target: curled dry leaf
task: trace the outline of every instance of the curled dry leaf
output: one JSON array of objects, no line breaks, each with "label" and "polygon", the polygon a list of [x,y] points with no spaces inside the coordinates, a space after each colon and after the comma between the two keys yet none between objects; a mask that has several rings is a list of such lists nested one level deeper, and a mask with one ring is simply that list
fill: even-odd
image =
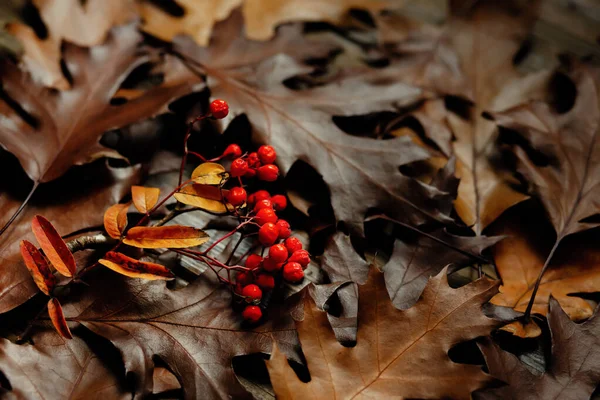
[{"label": "curled dry leaf", "polygon": [[69,277],[73,276],[76,271],[76,264],[73,255],[62,238],[51,223],[47,219],[37,214],[32,221],[32,230],[45,255],[57,271],[63,275]]},{"label": "curled dry leaf", "polygon": [[160,189],[156,188],[147,187],[139,186],[132,186],[131,190],[132,194],[132,200],[134,205],[138,211],[142,213],[146,213],[150,211],[157,203],[159,198],[160,193]]},{"label": "curled dry leaf", "polygon": [[56,280],[45,257],[40,252],[37,247],[27,240],[23,240],[20,244],[20,249],[22,257],[26,266],[34,280],[35,283],[43,293],[49,296],[54,288]]},{"label": "curled dry leaf", "polygon": [[44,40],[39,38],[31,27],[18,23],[9,24],[6,29],[19,39],[24,49],[22,60],[27,70],[33,75],[35,80],[47,86],[63,90],[67,90],[70,86],[61,69],[61,43],[65,41],[84,47],[96,46],[102,44],[113,26],[122,24],[136,17],[135,16],[132,0],[89,0],[84,4],[77,0],[56,1],[50,0],[35,0],[33,1],[47,30],[47,36]]},{"label": "curled dry leaf", "polygon": [[555,299],[551,299],[549,305],[548,321],[552,339],[552,353],[548,371],[541,375],[532,373],[516,356],[503,350],[488,338],[484,339],[483,343],[479,345],[484,355],[490,374],[509,385],[474,393],[473,398],[478,400],[523,399],[541,400],[552,399],[578,399],[585,400],[589,399],[600,381],[600,320],[597,316],[597,310],[589,320],[580,324],[572,323]]},{"label": "curled dry leaf", "polygon": [[208,241],[209,237],[203,230],[187,226],[173,225],[168,226],[146,227],[134,227],[129,230],[122,242],[133,247],[146,248],[184,248],[198,246]]},{"label": "curled dry leaf", "polygon": [[221,164],[209,162],[207,162],[198,166],[192,173],[191,177],[196,184],[209,185],[218,185],[223,183],[227,180],[228,176],[225,169]]},{"label": "curled dry leaf", "polygon": [[127,203],[123,204],[116,204],[108,208],[104,214],[104,220],[103,218],[104,227],[109,236],[115,239],[119,239],[124,231],[127,225],[127,212],[131,203]]},{"label": "curled dry leaf", "polygon": [[306,384],[300,381],[283,356],[275,351],[267,366],[276,395],[282,399],[306,399],[327,398],[348,399],[357,397],[372,398],[445,398],[468,399],[471,392],[482,387],[491,381],[491,377],[483,372],[480,366],[461,364],[451,361],[447,354],[450,348],[463,341],[489,334],[498,323],[482,314],[481,306],[496,292],[496,282],[483,278],[457,289],[449,288],[445,269],[429,281],[419,302],[411,309],[404,311],[396,309],[389,300],[382,274],[372,267],[367,284],[359,286],[360,301],[358,310],[359,326],[356,347],[345,347],[338,343],[329,326],[325,312],[318,310],[311,298],[306,300],[304,320],[296,324],[312,380]]},{"label": "curled dry leaf", "polygon": [[206,211],[219,214],[225,213],[232,210],[234,208],[230,204],[226,203],[224,199],[229,191],[215,186],[196,184],[192,184],[183,188],[174,195],[175,199],[184,204],[199,208]]},{"label": "curled dry leaf", "polygon": [[48,303],[48,313],[51,321],[57,332],[63,337],[67,339],[72,339],[73,337],[67,324],[63,311],[62,307],[59,301],[55,298],[51,298]]},{"label": "curled dry leaf", "polygon": [[175,278],[171,271],[162,265],[154,263],[141,261],[127,256],[121,253],[110,251],[105,254],[98,262],[110,269],[120,274],[133,278],[138,278],[150,280],[171,280]]}]

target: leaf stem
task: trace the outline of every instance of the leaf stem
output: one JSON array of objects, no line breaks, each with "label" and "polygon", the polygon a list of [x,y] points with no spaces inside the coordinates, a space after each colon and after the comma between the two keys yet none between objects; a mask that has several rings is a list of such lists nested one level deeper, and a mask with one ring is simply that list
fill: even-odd
[{"label": "leaf stem", "polygon": [[530,319],[531,312],[541,281],[541,280],[553,257],[562,239],[559,235],[556,240],[538,276],[528,304],[523,317],[527,323]]},{"label": "leaf stem", "polygon": [[39,181],[35,181],[30,191],[24,200],[19,207],[11,217],[4,225],[0,230],[0,236],[4,233],[17,218],[24,209],[33,195],[40,183]]}]

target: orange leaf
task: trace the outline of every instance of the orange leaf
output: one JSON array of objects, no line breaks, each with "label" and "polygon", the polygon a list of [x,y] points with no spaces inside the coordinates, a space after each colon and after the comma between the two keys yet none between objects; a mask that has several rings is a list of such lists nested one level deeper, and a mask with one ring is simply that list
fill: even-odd
[{"label": "orange leaf", "polygon": [[55,286],[56,280],[44,256],[40,252],[35,245],[28,241],[24,240],[20,242],[20,251],[25,264],[32,276],[36,284],[43,293],[49,296]]},{"label": "orange leaf", "polygon": [[142,213],[146,213],[152,209],[156,204],[158,200],[160,193],[160,189],[156,188],[152,188],[139,186],[132,186],[132,198],[134,205],[138,211]]},{"label": "orange leaf", "polygon": [[104,225],[105,229],[109,236],[113,238],[118,239],[124,231],[127,225],[127,211],[131,203],[124,204],[116,204],[112,206],[107,209],[104,215]]},{"label": "orange leaf", "polygon": [[202,230],[186,226],[170,225],[171,226],[151,227],[134,227],[129,230],[123,242],[128,245],[141,248],[182,248],[191,247],[203,244],[209,240],[209,236]]},{"label": "orange leaf", "polygon": [[121,253],[111,251],[106,254],[103,259],[99,259],[99,263],[120,274],[133,278],[140,278],[150,280],[170,280],[174,279],[174,276],[169,269],[159,264],[140,261],[127,256]]},{"label": "orange leaf", "polygon": [[233,210],[233,206],[223,204],[222,195],[224,199],[228,192],[228,190],[223,190],[218,187],[201,184],[193,184],[183,188],[177,193],[173,194],[175,198],[182,203],[214,213],[224,213]]},{"label": "orange leaf", "polygon": [[49,316],[56,330],[59,334],[65,338],[69,339],[73,338],[69,328],[66,321],[60,302],[56,298],[52,298],[48,303],[48,310]]},{"label": "orange leaf", "polygon": [[35,236],[46,256],[59,273],[70,278],[76,272],[76,265],[74,257],[64,241],[50,222],[40,215],[36,215],[33,219],[32,224],[32,229]]}]

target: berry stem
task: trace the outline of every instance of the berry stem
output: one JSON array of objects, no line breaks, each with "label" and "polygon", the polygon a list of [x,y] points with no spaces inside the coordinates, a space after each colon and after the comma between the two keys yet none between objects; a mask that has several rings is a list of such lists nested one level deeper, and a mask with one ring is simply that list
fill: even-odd
[{"label": "berry stem", "polygon": [[[179,173],[179,178],[178,185],[181,185],[183,179],[183,175],[187,159],[188,152],[188,142],[192,132],[193,126],[196,122],[200,121],[208,117],[209,113],[201,116],[197,117],[189,123],[184,139],[184,153],[182,157],[182,160]],[[200,156],[202,160],[206,160],[197,153],[194,155]]]}]

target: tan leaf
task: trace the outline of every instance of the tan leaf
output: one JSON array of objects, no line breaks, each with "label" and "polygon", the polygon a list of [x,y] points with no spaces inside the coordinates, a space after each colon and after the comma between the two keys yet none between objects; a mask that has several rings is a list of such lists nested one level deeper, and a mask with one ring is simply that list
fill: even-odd
[{"label": "tan leaf", "polygon": [[211,212],[221,214],[233,210],[233,206],[224,204],[224,199],[228,192],[228,190],[221,189],[218,187],[207,185],[193,184],[183,188],[178,192],[174,196],[177,200],[184,204],[199,208]]},{"label": "tan leaf", "polygon": [[72,339],[73,337],[67,324],[63,311],[62,307],[59,301],[55,298],[51,298],[48,303],[48,313],[52,323],[59,334],[63,337],[67,339]]},{"label": "tan leaf", "polygon": [[160,189],[156,188],[147,187],[139,186],[132,186],[131,190],[132,192],[132,200],[137,210],[142,213],[147,213],[155,206],[158,201],[160,193]]},{"label": "tan leaf", "polygon": [[127,203],[123,204],[116,204],[108,208],[105,213],[103,221],[104,225],[106,231],[112,238],[119,239],[124,231],[127,225],[127,212],[129,207],[131,203]]},{"label": "tan leaf", "polygon": [[111,251],[105,254],[103,258],[98,261],[99,263],[116,272],[132,278],[138,278],[150,280],[170,280],[174,279],[174,276],[169,269],[159,264],[137,260],[120,253]]},{"label": "tan leaf", "polygon": [[49,296],[55,286],[56,280],[44,256],[39,251],[35,245],[28,241],[24,240],[20,242],[20,251],[25,264],[39,289],[45,294]]},{"label": "tan leaf", "polygon": [[89,0],[84,5],[78,0],[33,0],[39,11],[40,16],[48,31],[48,37],[40,40],[29,26],[17,23],[10,24],[6,29],[12,34],[18,38],[24,48],[24,52],[22,60],[28,70],[36,80],[47,86],[63,90],[67,90],[70,86],[61,69],[61,45],[64,40],[82,47],[88,47],[102,44],[106,38],[112,26],[122,24],[135,17],[132,0]]},{"label": "tan leaf", "polygon": [[195,183],[199,184],[210,185],[217,185],[221,184],[225,182],[228,176],[225,169],[221,164],[209,162],[207,162],[198,166],[193,172],[191,176]]},{"label": "tan leaf", "polygon": [[142,248],[183,248],[197,246],[202,244],[209,240],[209,236],[205,232],[200,229],[185,226],[173,225],[168,226],[150,227],[133,227],[127,233],[123,243],[132,246]]},{"label": "tan leaf", "polygon": [[533,320],[528,321],[530,322],[525,323],[522,321],[515,321],[506,325],[501,327],[500,329],[507,332],[511,333],[513,335],[523,338],[534,338],[539,336],[542,332],[540,326]]},{"label": "tan leaf", "polygon": [[74,257],[64,241],[50,222],[45,218],[37,214],[32,221],[32,230],[40,246],[51,263],[58,272],[65,276],[70,277],[74,275],[76,271],[76,265]]},{"label": "tan leaf", "polygon": [[366,284],[359,287],[359,327],[356,347],[343,347],[336,339],[329,325],[326,313],[317,309],[312,299],[306,300],[304,321],[297,322],[297,329],[311,376],[311,382],[303,383],[298,379],[281,354],[276,351],[267,365],[276,395],[282,399],[300,399],[333,398],[339,399],[362,398],[443,398],[468,399],[472,391],[482,387],[492,379],[479,366],[455,363],[447,356],[450,348],[463,341],[489,334],[497,323],[483,315],[481,307],[496,291],[496,282],[483,278],[457,289],[449,288],[445,270],[431,279],[418,303],[410,309],[403,311],[394,308],[388,297],[382,273],[373,268]]}]

